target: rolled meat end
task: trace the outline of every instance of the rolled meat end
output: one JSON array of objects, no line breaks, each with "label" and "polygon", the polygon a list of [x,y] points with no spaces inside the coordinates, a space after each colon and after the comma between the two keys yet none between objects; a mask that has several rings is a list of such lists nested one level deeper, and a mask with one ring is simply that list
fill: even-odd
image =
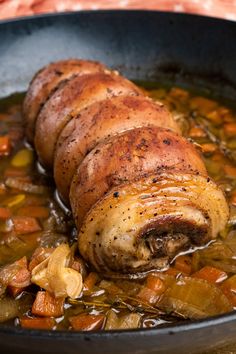
[{"label": "rolled meat end", "polygon": [[201,246],[213,239],[223,230],[228,218],[228,207],[222,191],[209,178],[194,174],[181,172],[165,173],[154,174],[131,183],[120,185],[112,189],[91,208],[84,220],[78,236],[79,249],[82,256],[93,265],[95,269],[108,275],[119,272],[131,274],[156,269],[164,269],[178,253],[192,247]]},{"label": "rolled meat end", "polygon": [[56,144],[59,136],[66,124],[82,110],[95,102],[112,98],[110,97],[125,95],[138,95],[143,93],[136,85],[114,72],[109,73],[98,73],[79,76],[74,77],[59,88],[51,96],[45,104],[38,117],[36,122],[35,137],[34,143],[41,163],[46,169],[52,168]]},{"label": "rolled meat end", "polygon": [[69,192],[72,179],[76,170],[83,160],[86,155],[101,141],[114,135],[129,130],[136,128],[154,126],[158,127],[169,128],[176,132],[180,132],[179,128],[177,124],[170,113],[163,104],[154,102],[150,98],[142,96],[118,96],[102,101],[96,102],[83,110],[69,122],[63,130],[58,140],[54,158],[54,177],[58,191],[63,201],[69,205]]},{"label": "rolled meat end", "polygon": [[154,126],[131,129],[121,134],[115,135],[97,145],[85,158],[76,171],[73,178],[70,189],[70,201],[73,214],[78,230],[79,230],[86,214],[92,207],[96,203],[111,189],[122,184],[137,180],[151,173],[161,173],[164,171],[187,171],[193,174],[207,176],[206,170],[201,158],[193,145],[181,136],[170,130]]},{"label": "rolled meat end", "polygon": [[70,59],[52,63],[46,66],[36,73],[31,82],[24,101],[23,106],[23,115],[25,123],[26,129],[26,136],[29,142],[33,143],[34,139],[35,123],[38,115],[42,107],[47,100],[50,95],[54,92],[61,83],[71,78],[71,77],[81,75],[98,72],[103,72],[108,70],[104,65],[98,62],[85,60]]}]

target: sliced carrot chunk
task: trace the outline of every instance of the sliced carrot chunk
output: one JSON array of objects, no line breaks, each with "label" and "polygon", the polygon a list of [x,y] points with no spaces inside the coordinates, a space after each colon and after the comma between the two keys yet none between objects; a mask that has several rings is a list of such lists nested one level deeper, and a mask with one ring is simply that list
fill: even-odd
[{"label": "sliced carrot chunk", "polygon": [[83,290],[86,294],[86,292],[90,292],[99,279],[99,277],[97,273],[93,272],[91,272],[86,278],[83,285]]},{"label": "sliced carrot chunk", "polygon": [[231,177],[236,177],[236,167],[235,167],[231,165],[225,165],[224,168],[224,170],[226,174],[227,175]]},{"label": "sliced carrot chunk", "polygon": [[198,127],[194,126],[196,127],[192,127],[189,132],[189,136],[192,138],[194,138],[205,137],[206,135],[205,131],[202,128]]},{"label": "sliced carrot chunk", "polygon": [[23,257],[15,262],[11,265],[10,264],[9,269],[10,267],[14,270],[15,268],[15,272],[13,277],[9,283],[8,285],[11,286],[21,288],[23,288],[29,285],[30,283],[30,277],[31,277],[30,273],[28,269],[28,264],[26,256]]},{"label": "sliced carrot chunk", "polygon": [[10,116],[9,114],[5,113],[0,113],[0,120],[4,120],[2,121],[6,120],[9,120]]},{"label": "sliced carrot chunk", "polygon": [[56,323],[54,319],[52,318],[33,318],[23,317],[20,319],[20,323],[23,328],[40,329],[53,329]]},{"label": "sliced carrot chunk", "polygon": [[201,145],[202,151],[204,153],[212,153],[216,151],[217,149],[217,145],[216,145],[212,143],[206,143]]},{"label": "sliced carrot chunk", "polygon": [[228,124],[224,124],[224,130],[225,134],[229,137],[236,137],[236,123],[226,123]]},{"label": "sliced carrot chunk", "polygon": [[12,286],[8,286],[8,290],[11,295],[15,298],[16,297],[26,289],[25,287],[23,288],[16,287]]},{"label": "sliced carrot chunk", "polygon": [[176,98],[177,98],[181,100],[185,100],[189,98],[189,92],[186,90],[182,89],[178,87],[174,87],[170,90],[169,95]]},{"label": "sliced carrot chunk", "polygon": [[166,288],[164,283],[157,275],[153,274],[149,274],[146,280],[146,285],[142,287],[137,296],[139,298],[142,300],[151,304],[155,304],[159,298],[161,294],[163,294]]},{"label": "sliced carrot chunk", "polygon": [[177,259],[175,261],[175,268],[183,273],[187,275],[190,275],[192,271],[192,261],[191,257],[186,255],[184,255],[177,257]]},{"label": "sliced carrot chunk", "polygon": [[48,218],[49,214],[49,209],[45,207],[41,206],[25,206],[21,208],[20,208],[17,213],[18,216],[26,216],[30,215],[31,217],[38,218]]},{"label": "sliced carrot chunk", "polygon": [[[27,259],[25,256],[23,257],[12,264],[7,267],[9,268],[6,268],[6,273],[9,272],[9,280],[7,286],[8,291],[15,297],[23,291],[24,291],[26,287],[30,285],[31,281],[31,275],[29,270],[28,269],[28,264]],[[7,276],[7,274],[4,275]]]},{"label": "sliced carrot chunk", "polygon": [[176,277],[182,274],[183,274],[183,272],[173,267],[171,267],[169,268],[165,271],[162,273]]},{"label": "sliced carrot chunk", "polygon": [[41,228],[38,222],[35,218],[31,217],[15,216],[10,220],[12,220],[14,229],[15,232],[20,235],[20,234],[24,234],[36,232],[41,230]]},{"label": "sliced carrot chunk", "polygon": [[38,291],[37,295],[32,307],[32,313],[35,315],[43,316],[48,317],[58,317],[64,314],[64,305],[65,299],[63,298],[56,298],[48,292],[46,291]]},{"label": "sliced carrot chunk", "polygon": [[0,207],[0,219],[7,219],[11,216],[11,212],[9,208]]},{"label": "sliced carrot chunk", "polygon": [[214,101],[206,98],[204,97],[197,96],[197,97],[192,98],[190,102],[190,108],[199,110],[200,113],[204,115],[208,114],[217,108],[218,104]]},{"label": "sliced carrot chunk", "polygon": [[85,331],[98,330],[102,328],[104,322],[105,316],[101,314],[100,315],[80,314],[81,315],[71,317],[70,316],[69,321],[73,329],[76,330]]},{"label": "sliced carrot chunk", "polygon": [[217,109],[215,110],[214,110],[210,112],[206,115],[208,119],[209,120],[213,122],[213,123],[218,125],[222,123],[222,117],[219,110]]},{"label": "sliced carrot chunk", "polygon": [[211,283],[215,284],[223,281],[227,278],[227,274],[223,271],[219,269],[209,266],[205,266],[198,271],[193,274],[192,273],[192,277],[206,280]]},{"label": "sliced carrot chunk", "polygon": [[147,288],[148,288],[154,291],[158,295],[162,294],[165,290],[165,286],[164,283],[158,276],[150,274],[151,275],[148,275],[146,283]]},{"label": "sliced carrot chunk", "polygon": [[11,149],[9,136],[5,135],[7,136],[0,136],[0,156],[4,156],[9,155]]},{"label": "sliced carrot chunk", "polygon": [[159,297],[159,296],[155,291],[145,286],[139,291],[137,297],[143,301],[154,305],[157,301]]}]

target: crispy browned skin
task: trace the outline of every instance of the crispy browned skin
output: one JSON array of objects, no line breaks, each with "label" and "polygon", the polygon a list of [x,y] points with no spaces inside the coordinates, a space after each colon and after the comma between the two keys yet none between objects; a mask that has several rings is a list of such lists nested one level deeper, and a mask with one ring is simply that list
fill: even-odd
[{"label": "crispy browned skin", "polygon": [[[32,138],[36,124],[34,141],[40,162],[48,169],[54,168],[54,175],[57,187],[64,201],[70,202],[77,227],[80,254],[98,270],[111,274],[115,272],[132,273],[165,267],[178,253],[192,247],[200,246],[217,237],[218,233],[225,228],[229,212],[223,193],[208,176],[202,160],[194,146],[179,134],[179,129],[169,111],[162,105],[147,98],[142,90],[116,73],[104,69],[102,65],[83,62],[83,72],[69,74],[71,62],[53,64],[37,75],[32,83],[24,105],[28,136]],[[64,67],[67,77],[58,83],[55,71],[60,64]],[[44,77],[48,71],[50,75],[48,79]],[[92,72],[85,72],[89,66]]]},{"label": "crispy browned skin", "polygon": [[228,206],[221,190],[207,177],[182,171],[171,170],[155,173],[134,181],[116,186],[112,189],[92,207],[85,217],[78,236],[79,249],[84,258],[90,261],[97,270],[108,276],[117,273],[136,273],[153,269],[162,269],[167,266],[176,254],[189,248],[203,245],[210,240],[216,237],[219,231],[224,228],[228,217]]},{"label": "crispy browned skin", "polygon": [[97,145],[87,156],[80,165],[73,177],[70,190],[70,201],[74,217],[78,228],[80,228],[85,215],[95,203],[99,200],[111,189],[115,186],[137,180],[151,173],[155,173],[171,170],[180,171],[189,171],[189,173],[207,175],[205,167],[200,156],[192,144],[182,137],[170,130],[154,126],[152,127],[145,127],[129,130],[121,134],[113,136],[107,140]]},{"label": "crispy browned skin", "polygon": [[86,155],[100,142],[104,139],[131,129],[148,126],[153,126],[170,128],[174,131],[179,132],[179,128],[170,113],[163,104],[153,102],[150,98],[139,96],[120,96],[118,97],[113,97],[104,101],[96,102],[82,111],[75,117],[71,120],[63,130],[58,141],[54,161],[54,177],[59,192],[64,202],[69,203],[69,190],[74,173]]},{"label": "crispy browned skin", "polygon": [[49,64],[38,72],[34,77],[31,82],[24,101],[23,110],[23,115],[26,122],[26,136],[29,142],[33,144],[34,137],[34,133],[35,121],[41,108],[44,104],[50,95],[58,86],[62,82],[69,79],[75,75],[82,75],[97,72],[102,72],[106,70],[106,67],[100,63],[91,61],[74,59],[71,59]]},{"label": "crispy browned skin", "polygon": [[67,123],[83,109],[96,102],[120,95],[137,95],[142,93],[134,84],[122,77],[112,72],[110,74],[100,73],[90,74],[72,78],[72,79],[56,91],[45,104],[39,115],[36,123],[35,140],[34,140],[36,149],[39,155],[39,159],[43,166],[49,169],[53,164],[54,151],[59,135]]}]

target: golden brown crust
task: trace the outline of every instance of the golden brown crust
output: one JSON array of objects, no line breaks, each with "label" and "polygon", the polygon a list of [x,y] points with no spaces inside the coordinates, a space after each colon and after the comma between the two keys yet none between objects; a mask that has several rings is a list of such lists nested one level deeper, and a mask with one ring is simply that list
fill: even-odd
[{"label": "golden brown crust", "polygon": [[74,77],[56,91],[45,104],[37,119],[35,134],[35,146],[38,153],[40,161],[44,167],[50,169],[53,165],[53,159],[56,143],[61,132],[67,123],[84,108],[92,104],[101,100],[109,99],[112,97],[122,95],[139,95],[141,92],[134,84],[122,77],[112,72],[110,73],[98,73]]},{"label": "golden brown crust", "polygon": [[142,127],[154,126],[173,129],[173,131],[180,132],[178,127],[169,111],[165,108],[163,104],[156,103],[149,98],[141,96],[119,96],[103,101],[97,102],[80,112],[77,116],[72,119],[63,130],[58,141],[54,159],[54,177],[59,192],[64,202],[69,203],[69,191],[71,182],[76,169],[80,164],[86,155],[100,142],[104,139],[131,129]]},{"label": "golden brown crust", "polygon": [[198,153],[192,144],[182,137],[170,130],[154,127],[143,127],[126,131],[122,134],[113,136],[97,145],[86,157],[81,164],[74,175],[70,189],[70,201],[73,213],[79,230],[84,217],[91,207],[113,187],[139,179],[151,173],[156,173],[166,171],[187,171],[193,174],[207,175],[205,167]]},{"label": "golden brown crust", "polygon": [[[32,138],[36,121],[35,145],[41,162],[46,168],[51,169],[54,161],[54,175],[58,189],[64,200],[69,199],[78,230],[80,253],[99,271],[110,272],[136,272],[165,266],[178,252],[186,250],[190,246],[200,246],[212,239],[224,228],[229,214],[227,204],[222,191],[209,179],[204,164],[194,146],[179,134],[179,130],[172,116],[165,107],[144,96],[144,91],[115,73],[104,69],[102,65],[89,62],[83,62],[84,71],[75,76],[72,67],[73,61],[50,64],[33,81],[24,105],[28,134]],[[58,81],[56,70],[61,64],[66,78]],[[41,103],[45,103],[36,120]],[[89,66],[92,72],[86,72]]]},{"label": "golden brown crust", "polygon": [[46,101],[50,95],[58,86],[61,82],[69,79],[74,75],[81,75],[96,72],[103,72],[107,68],[100,63],[92,61],[84,60],[72,59],[51,63],[42,69],[36,74],[31,82],[24,101],[23,110],[23,115],[26,122],[26,135],[29,142],[33,143],[34,131],[34,127],[36,119],[41,108]]},{"label": "golden brown crust", "polygon": [[100,272],[110,275],[114,272],[125,273],[136,273],[153,269],[162,269],[167,266],[175,254],[189,248],[199,246],[216,237],[225,226],[229,213],[228,206],[222,191],[209,178],[198,175],[194,175],[180,171],[166,172],[154,174],[129,183],[117,186],[112,189],[92,207],[86,216],[78,236],[79,248],[83,257],[90,262]]}]

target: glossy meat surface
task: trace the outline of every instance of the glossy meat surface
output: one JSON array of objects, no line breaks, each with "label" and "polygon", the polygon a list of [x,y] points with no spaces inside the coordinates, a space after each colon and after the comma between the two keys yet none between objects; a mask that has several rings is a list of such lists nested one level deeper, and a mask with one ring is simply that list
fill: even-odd
[{"label": "glossy meat surface", "polygon": [[128,130],[141,127],[164,127],[172,129],[173,131],[180,132],[180,130],[169,111],[162,104],[153,102],[150,98],[141,96],[126,96],[113,97],[110,99],[97,102],[84,109],[75,117],[67,125],[63,130],[58,141],[54,159],[54,177],[59,192],[62,199],[68,203],[69,192],[70,186],[74,173],[85,157],[98,143],[105,139]]},{"label": "glossy meat surface", "polygon": [[34,137],[34,133],[35,123],[38,115],[41,109],[49,97],[60,84],[65,81],[68,80],[74,76],[82,75],[97,72],[103,72],[107,69],[105,66],[97,62],[74,59],[71,59],[49,64],[38,72],[32,80],[23,105],[23,116],[27,122],[26,127],[26,135],[29,142],[33,143]]},{"label": "glossy meat surface", "polygon": [[189,173],[207,175],[204,165],[199,155],[191,143],[187,142],[187,140],[169,130],[157,127],[143,127],[129,130],[119,135],[113,136],[107,140],[97,145],[87,156],[83,161],[74,175],[71,185],[70,194],[70,200],[73,213],[79,229],[86,214],[94,204],[102,198],[108,191],[114,187],[137,180],[149,174],[156,173],[161,173],[164,171],[189,171]]},{"label": "glossy meat surface", "polygon": [[30,115],[26,119],[28,129],[32,129],[32,122],[35,122],[35,147],[42,165],[48,170],[52,169],[59,193],[63,200],[71,206],[78,233],[78,241],[80,253],[98,271],[109,273],[133,273],[166,267],[176,255],[193,247],[199,247],[216,238],[219,232],[224,229],[228,218],[228,208],[223,194],[214,182],[210,180],[196,146],[183,137],[174,117],[163,105],[145,97],[146,93],[131,82],[115,72],[104,69],[96,63],[91,72],[85,72],[63,81],[56,89],[52,89],[37,117],[33,121]]},{"label": "glossy meat surface", "polygon": [[35,138],[34,140],[36,149],[39,155],[39,158],[44,167],[48,169],[52,167],[55,147],[59,136],[66,124],[83,109],[96,102],[116,96],[121,95],[137,95],[142,92],[133,84],[124,78],[112,72],[109,73],[100,73],[77,76],[62,85],[55,93],[51,95],[50,99],[46,102],[37,119],[36,125]]}]

